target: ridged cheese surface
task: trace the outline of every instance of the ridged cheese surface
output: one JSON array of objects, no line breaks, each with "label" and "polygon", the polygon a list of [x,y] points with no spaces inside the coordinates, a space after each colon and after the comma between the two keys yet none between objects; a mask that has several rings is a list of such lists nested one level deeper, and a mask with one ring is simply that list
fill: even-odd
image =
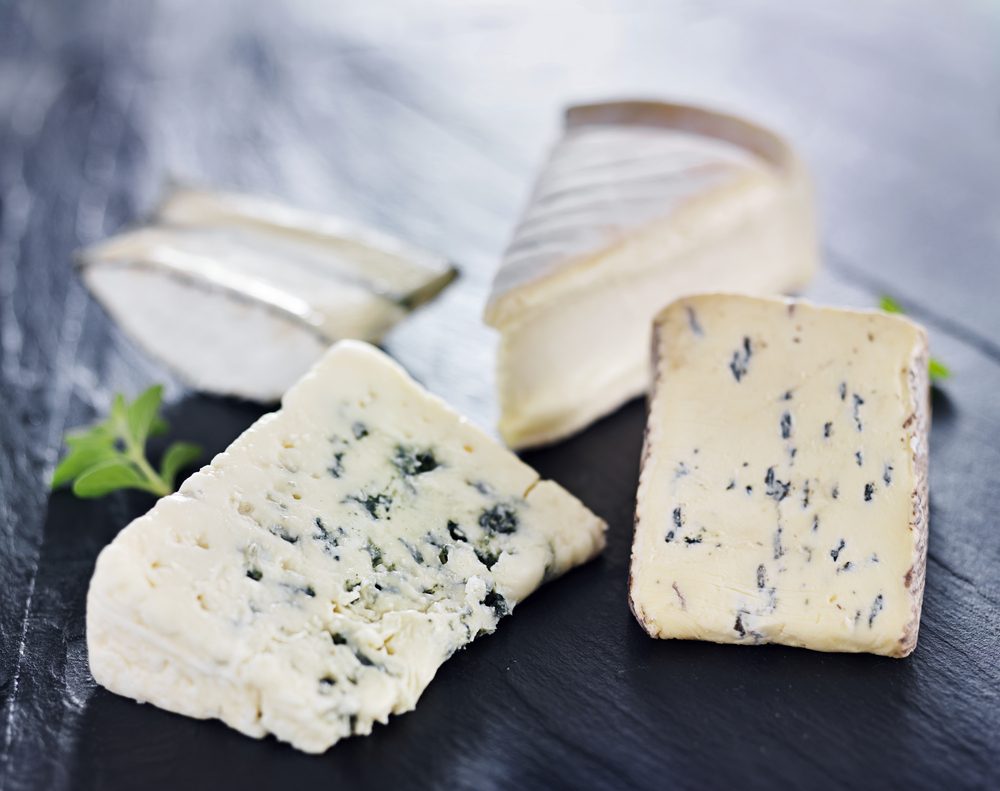
[{"label": "ridged cheese surface", "polygon": [[526,447],[559,441],[647,390],[647,354],[652,319],[669,301],[711,288],[763,295],[792,292],[807,284],[817,260],[808,181],[798,160],[780,137],[740,119],[696,108],[652,102],[614,102],[569,109],[566,128],[541,172],[528,207],[502,260],[486,310],[486,320],[501,332],[498,366],[501,435],[510,447]]},{"label": "ridged cheese surface", "polygon": [[541,280],[580,259],[617,244],[630,233],[652,222],[668,218],[690,201],[720,188],[773,183],[774,177],[764,161],[747,150],[724,140],[686,132],[639,125],[587,125],[569,128],[552,153],[535,186],[533,196],[507,250],[494,285],[494,298],[536,280]]}]

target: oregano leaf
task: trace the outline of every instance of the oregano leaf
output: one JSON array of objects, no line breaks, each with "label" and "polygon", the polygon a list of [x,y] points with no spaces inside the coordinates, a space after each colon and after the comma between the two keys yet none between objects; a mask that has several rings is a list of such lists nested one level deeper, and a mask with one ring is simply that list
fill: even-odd
[{"label": "oregano leaf", "polygon": [[884,295],[880,299],[880,309],[887,313],[896,314],[905,314],[900,304],[890,296]]},{"label": "oregano leaf", "polygon": [[[935,358],[930,358],[928,368],[929,376],[932,383],[950,378],[951,372],[949,368],[939,360]],[[886,313],[904,315],[905,313],[901,305],[894,299],[887,295],[882,295],[879,302],[880,309]]]},{"label": "oregano leaf", "polygon": [[951,375],[950,369],[939,360],[935,358],[931,358],[929,364],[929,374],[931,381],[938,381],[948,379]]},{"label": "oregano leaf", "polygon": [[158,414],[162,401],[163,386],[153,385],[130,403],[119,393],[112,400],[109,416],[91,426],[70,430],[65,437],[67,452],[52,473],[51,488],[72,482],[72,490],[78,496],[86,498],[98,497],[118,489],[131,488],[139,489],[161,496],[171,493],[178,472],[201,456],[201,449],[192,443],[176,442],[170,445],[164,454],[160,473],[155,470],[146,457],[146,441],[151,436],[166,433],[169,424]]},{"label": "oregano leaf", "polygon": [[154,385],[143,392],[130,404],[126,406],[127,424],[129,433],[135,444],[140,447],[144,446],[157,415],[162,399],[163,389],[161,385]]},{"label": "oregano leaf", "polygon": [[169,429],[169,423],[161,417],[157,415],[154,418],[149,427],[149,436],[160,436],[166,434]]},{"label": "oregano leaf", "polygon": [[187,442],[175,442],[168,447],[163,456],[160,474],[165,483],[172,489],[175,487],[175,480],[178,472],[194,462],[202,455],[203,451],[201,447],[195,444]]},{"label": "oregano leaf", "polygon": [[54,489],[72,480],[92,468],[121,455],[116,449],[102,441],[93,441],[89,442],[79,442],[71,446],[70,450],[54,470],[50,486]]},{"label": "oregano leaf", "polygon": [[90,468],[74,480],[72,489],[75,495],[82,498],[93,498],[102,496],[112,491],[127,488],[135,488],[156,493],[155,489],[148,480],[129,462],[123,458],[109,460]]}]

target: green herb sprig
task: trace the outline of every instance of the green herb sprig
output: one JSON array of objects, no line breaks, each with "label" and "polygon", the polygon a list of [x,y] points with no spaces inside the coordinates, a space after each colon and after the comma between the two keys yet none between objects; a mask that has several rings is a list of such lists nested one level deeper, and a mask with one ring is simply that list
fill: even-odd
[{"label": "green herb sprig", "polygon": [[139,489],[161,497],[173,492],[178,472],[202,456],[202,448],[190,442],[174,442],[165,451],[158,471],[147,461],[145,448],[148,437],[165,434],[168,423],[158,414],[162,400],[162,386],[156,385],[146,390],[129,404],[121,394],[115,396],[108,418],[90,427],[69,432],[64,439],[69,451],[54,470],[51,485],[53,489],[72,482],[72,492],[80,498],[96,498],[120,489]]},{"label": "green herb sprig", "polygon": [[[939,381],[947,379],[951,376],[951,372],[949,368],[939,360],[932,357],[929,362],[929,374],[931,381]],[[880,309],[887,313],[896,314],[904,314],[905,312],[902,307],[896,300],[889,296],[883,295],[880,299]]]}]

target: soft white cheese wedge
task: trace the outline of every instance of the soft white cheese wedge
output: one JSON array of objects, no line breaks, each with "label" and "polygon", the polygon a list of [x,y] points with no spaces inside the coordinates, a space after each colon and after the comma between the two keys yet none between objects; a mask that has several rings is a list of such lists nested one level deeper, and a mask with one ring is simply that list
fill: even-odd
[{"label": "soft white cheese wedge", "polygon": [[486,310],[486,321],[501,331],[498,371],[501,435],[512,448],[536,445],[564,438],[645,391],[648,385],[647,356],[651,318],[669,301],[684,294],[712,289],[764,294],[797,291],[808,282],[818,262],[810,188],[801,162],[781,138],[746,121],[691,107],[651,102],[619,102],[570,108],[565,133],[551,154],[499,269]]},{"label": "soft white cheese wedge", "polygon": [[87,640],[94,679],[113,692],[196,718],[217,718],[251,737],[270,733],[307,752],[323,751],[345,735],[370,733],[373,723],[412,709],[439,666],[455,651],[496,627],[498,620],[542,583],[593,557],[603,548],[605,524],[565,490],[537,473],[418,385],[384,354],[361,342],[339,342],[284,398],[281,410],[260,419],[208,465],[121,532],[99,557],[87,601]]},{"label": "soft white cheese wedge", "polygon": [[701,295],[676,301],[657,318],[654,333],[654,382],[638,493],[629,600],[636,617],[651,636],[743,644],[780,643],[825,651],[869,652],[897,657],[909,654],[916,644],[924,583],[927,544],[929,384],[926,333],[912,321],[882,313],[817,307],[807,303],[729,295]]},{"label": "soft white cheese wedge", "polygon": [[333,341],[350,337],[374,342],[415,307],[432,298],[453,280],[456,271],[441,259],[335,217],[300,210],[254,197],[175,189],[162,204],[150,226],[113,237],[79,253],[84,281],[113,317],[146,350],[176,371],[190,386],[206,391],[272,402],[312,364]]}]

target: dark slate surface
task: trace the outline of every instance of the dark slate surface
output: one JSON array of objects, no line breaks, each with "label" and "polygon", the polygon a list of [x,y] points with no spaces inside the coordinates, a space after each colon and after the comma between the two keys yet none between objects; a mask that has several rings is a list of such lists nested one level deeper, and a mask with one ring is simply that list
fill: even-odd
[{"label": "dark slate surface", "polygon": [[[986,0],[940,3],[626,2],[473,4],[456,1],[264,4],[67,0],[0,4],[0,787],[4,789],[519,787],[825,787],[995,788],[1000,786],[1000,542],[997,473],[1000,466],[1000,7]],[[619,94],[680,97],[749,113],[791,135],[813,167],[820,201],[826,269],[809,294],[833,302],[872,306],[880,293],[891,293],[929,326],[935,351],[957,374],[934,398],[930,559],[920,644],[908,661],[648,640],[625,604],[626,567],[644,411],[638,401],[560,446],[528,454],[528,461],[575,492],[611,523],[606,556],[539,592],[494,634],[447,662],[415,711],[316,757],[127,701],[95,687],[87,669],[82,604],[95,556],[121,526],[151,505],[143,495],[117,495],[95,503],[44,491],[64,429],[105,411],[113,393],[165,381],[176,433],[219,451],[262,412],[261,407],[191,394],[121,337],[71,273],[70,252],[142,216],[167,177],[266,192],[368,221],[461,261],[466,277],[444,297],[391,335],[387,348],[425,383],[484,425],[495,419],[491,377],[494,337],[477,320],[493,268],[565,102]]]}]

